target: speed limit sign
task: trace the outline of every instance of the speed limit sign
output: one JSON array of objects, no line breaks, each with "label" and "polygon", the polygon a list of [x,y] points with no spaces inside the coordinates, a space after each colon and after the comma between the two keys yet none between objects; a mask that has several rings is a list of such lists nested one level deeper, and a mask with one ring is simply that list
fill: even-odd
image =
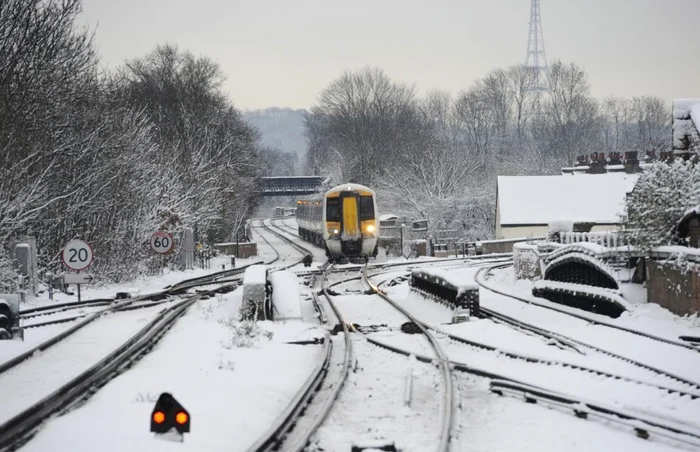
[{"label": "speed limit sign", "polygon": [[93,262],[93,251],[90,245],[84,241],[75,239],[68,242],[62,252],[62,261],[70,270],[80,271],[85,269]]},{"label": "speed limit sign", "polygon": [[166,232],[158,231],[153,233],[150,240],[150,245],[153,250],[157,253],[161,254],[165,254],[171,251],[173,247],[174,243],[173,239],[171,234]]}]

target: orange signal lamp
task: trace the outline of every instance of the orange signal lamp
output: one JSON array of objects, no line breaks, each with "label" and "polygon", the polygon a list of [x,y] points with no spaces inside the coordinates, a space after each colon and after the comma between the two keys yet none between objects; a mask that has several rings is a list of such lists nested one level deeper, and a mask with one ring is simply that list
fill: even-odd
[{"label": "orange signal lamp", "polygon": [[175,421],[179,424],[185,424],[188,420],[188,414],[184,412],[181,411],[177,413],[175,417]]},{"label": "orange signal lamp", "polygon": [[155,411],[157,412],[153,413],[153,420],[158,424],[162,424],[165,420],[165,414],[161,411]]}]

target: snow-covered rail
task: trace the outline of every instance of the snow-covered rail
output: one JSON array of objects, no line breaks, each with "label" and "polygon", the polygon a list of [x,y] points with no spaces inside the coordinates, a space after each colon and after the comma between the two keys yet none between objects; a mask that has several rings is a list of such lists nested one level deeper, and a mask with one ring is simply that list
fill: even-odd
[{"label": "snow-covered rail", "polygon": [[48,395],[3,422],[0,426],[0,451],[14,450],[30,439],[44,421],[55,413],[67,411],[81,401],[89,398],[101,387],[116,376],[130,367],[136,361],[153,348],[157,342],[187,310],[190,306],[200,299],[211,296],[216,293],[221,293],[233,290],[237,284],[229,283],[212,290],[208,290],[186,298],[159,312],[152,321],[117,348],[88,369],[73,378]]},{"label": "snow-covered rail", "polygon": [[699,352],[700,350],[686,343],[680,341],[676,341],[641,331],[632,329],[574,312],[544,303],[540,303],[534,300],[519,296],[519,295],[507,292],[497,288],[488,282],[487,274],[493,270],[510,266],[502,264],[483,268],[476,276],[475,281],[482,287],[493,292],[522,302],[558,312],[566,315],[578,318],[592,324],[608,327],[667,344]]},{"label": "snow-covered rail", "polygon": [[[618,417],[614,419],[632,427],[640,427],[636,432],[641,435],[652,433],[696,446],[700,427],[689,422],[697,417],[700,394],[675,387],[663,386],[654,382],[655,376],[644,380],[616,374],[574,363],[568,363],[550,359],[544,359],[498,348],[481,342],[452,335],[437,328],[414,320],[417,324],[436,332],[455,370],[462,371],[516,387],[532,388],[533,378],[535,382],[546,381],[561,390],[566,390],[572,386],[572,370],[580,371],[573,392],[595,397],[602,388],[615,391],[631,406],[642,402],[655,407],[659,417],[666,411],[666,416],[661,421],[632,408],[624,410],[612,410],[607,413]],[[542,393],[557,394],[560,400],[567,399],[573,408],[583,406],[584,411],[594,411],[605,403],[589,402],[579,395],[564,394],[555,390],[540,388]],[[403,353],[414,353],[419,360],[430,361],[434,357],[418,355],[419,346]],[[470,349],[461,348],[449,341],[470,345]],[[401,348],[382,342],[386,347],[401,352]],[[607,380],[601,380],[596,376],[605,376]],[[458,360],[458,355],[469,364]],[[667,394],[673,394],[672,398],[667,398]],[[545,395],[541,395],[542,400],[546,399]],[[587,388],[582,389],[580,384]]]},{"label": "snow-covered rail", "polygon": [[[416,324],[431,345],[437,357],[439,366],[442,374],[444,387],[442,408],[441,413],[441,425],[439,435],[439,440],[436,451],[440,452],[445,452],[449,451],[451,440],[453,435],[455,406],[455,401],[456,397],[453,391],[453,383],[450,365],[447,357],[440,344],[430,331],[410,313],[389,297],[375,285],[372,283],[367,275],[367,270],[366,266],[363,270],[364,281],[369,285],[373,292],[377,294],[405,316],[412,322]],[[385,348],[410,356],[412,353],[393,347],[387,347],[387,344],[375,340],[367,337],[368,341]]]},{"label": "snow-covered rail", "polygon": [[[492,309],[481,306],[480,310],[482,315],[495,321],[510,325],[516,328],[552,338],[562,343],[589,349],[657,374],[663,377],[683,384],[696,393],[700,392],[700,382],[694,381],[666,370],[650,365],[581,340],[544,328],[540,327]],[[583,316],[573,315],[590,323],[613,328],[667,344],[677,346],[679,344],[650,334],[613,325]],[[532,301],[513,294],[506,293],[492,286],[484,284],[482,274],[501,265],[480,268],[475,279],[482,287],[502,295],[528,303]],[[689,344],[680,344],[685,349],[699,351]],[[571,314],[563,310],[563,314]],[[542,307],[551,308],[543,305]]]},{"label": "snow-covered rail", "polygon": [[[248,449],[249,452],[261,452],[277,450],[294,451],[301,451],[305,449],[310,439],[327,417],[335,402],[349,374],[352,351],[349,329],[327,292],[323,281],[332,267],[329,261],[322,266],[322,291],[327,298],[337,318],[343,326],[344,343],[333,340],[328,333],[324,339],[324,347],[321,360],[286,408],[263,436]],[[314,292],[314,304],[322,320],[326,322],[327,316],[317,299],[317,295]],[[314,275],[311,286],[314,287],[318,275]]]},{"label": "snow-covered rail", "polygon": [[499,395],[508,395],[521,397],[528,403],[542,403],[552,407],[571,410],[576,416],[582,419],[599,418],[605,423],[616,423],[627,427],[641,438],[648,439],[653,435],[668,439],[674,442],[681,442],[689,446],[700,447],[700,428],[666,420],[634,413],[630,411],[598,402],[586,400],[531,385],[505,380],[493,380],[490,384],[490,390]]}]

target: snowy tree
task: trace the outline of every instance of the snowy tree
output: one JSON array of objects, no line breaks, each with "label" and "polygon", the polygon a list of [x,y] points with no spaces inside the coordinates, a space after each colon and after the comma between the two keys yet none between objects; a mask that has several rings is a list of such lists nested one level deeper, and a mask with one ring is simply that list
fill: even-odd
[{"label": "snowy tree", "polygon": [[324,140],[324,145],[318,148],[312,140],[310,144],[310,161],[326,165],[321,171],[340,165],[344,183],[348,181],[369,184],[402,152],[406,144],[419,137],[415,104],[415,89],[392,81],[381,69],[369,67],[357,72],[345,72],[322,91],[316,104],[311,108],[311,118],[307,127],[315,131],[319,138]]},{"label": "snowy tree", "polygon": [[657,245],[667,245],[672,238],[674,228],[681,217],[687,209],[700,203],[700,166],[678,159],[670,163],[660,162],[654,164],[641,175],[633,191],[629,194],[626,204],[626,217],[625,226],[637,246],[645,250]]}]

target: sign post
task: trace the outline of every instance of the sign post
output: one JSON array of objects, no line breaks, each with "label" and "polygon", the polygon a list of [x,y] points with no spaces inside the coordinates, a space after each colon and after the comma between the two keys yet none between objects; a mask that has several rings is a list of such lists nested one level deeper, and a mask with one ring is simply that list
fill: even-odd
[{"label": "sign post", "polygon": [[[90,266],[94,258],[94,254],[90,245],[86,241],[76,239],[68,242],[64,248],[61,255],[64,265],[70,269],[79,272]],[[78,273],[73,275],[69,273],[64,275],[64,283],[68,284],[73,283],[78,285],[78,301],[81,302],[81,284],[91,283],[94,279],[91,275]]]},{"label": "sign post", "polygon": [[162,231],[157,231],[152,234],[150,241],[150,245],[152,250],[159,254],[163,255],[161,263],[161,273],[163,272],[165,261],[165,254],[169,253],[173,249],[174,243],[173,237],[170,233]]}]

